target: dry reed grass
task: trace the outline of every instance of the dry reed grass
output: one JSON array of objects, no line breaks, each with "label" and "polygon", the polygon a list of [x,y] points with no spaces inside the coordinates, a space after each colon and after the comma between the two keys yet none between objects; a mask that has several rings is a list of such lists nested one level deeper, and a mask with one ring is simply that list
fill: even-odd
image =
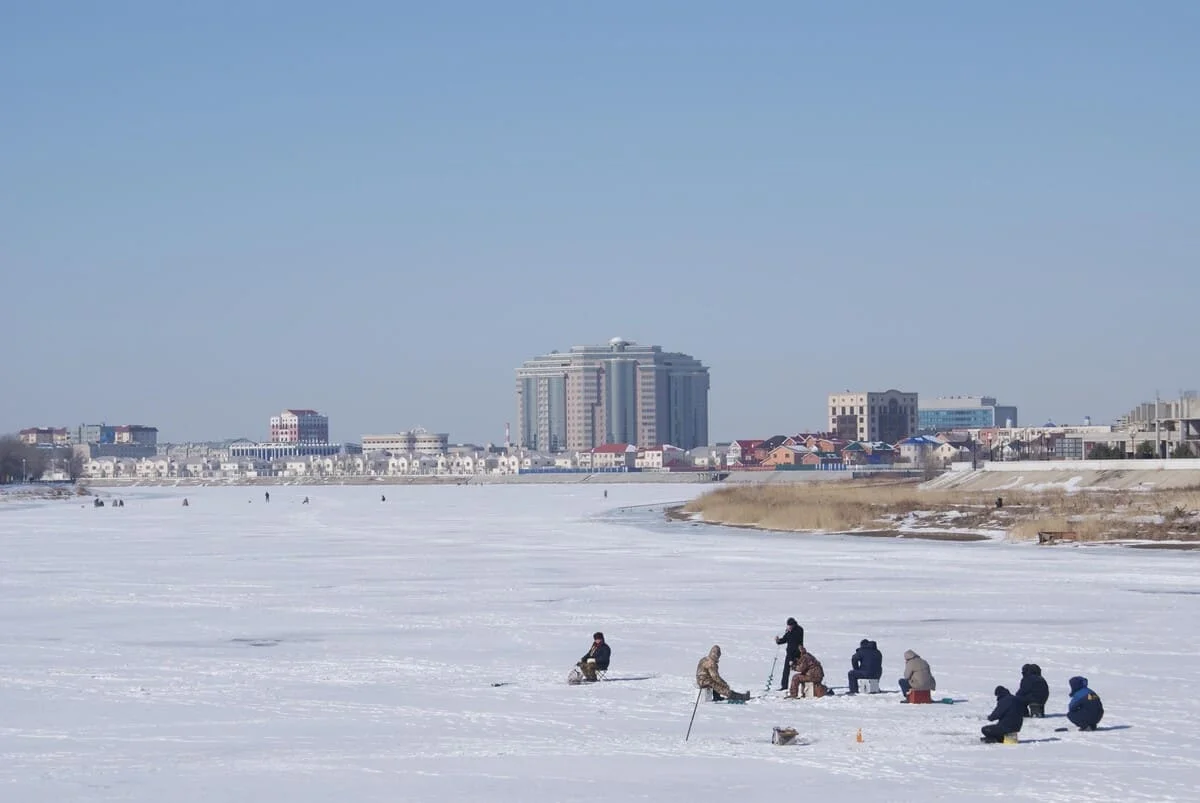
[{"label": "dry reed grass", "polygon": [[[1197,531],[1195,512],[1200,510],[1200,490],[1145,491],[1019,492],[984,493],[947,490],[922,491],[915,481],[874,480],[803,483],[791,485],[752,485],[721,488],[697,498],[685,506],[686,513],[698,513],[705,521],[775,530],[837,532],[894,528],[896,519],[919,510],[945,513],[956,510],[960,516],[954,526],[1003,526],[1014,538],[1035,538],[1038,530],[1074,530],[1086,541],[1113,537],[1176,537]],[[997,495],[1004,499],[1003,511],[994,509]],[[1162,524],[1138,520],[1162,516]]]}]

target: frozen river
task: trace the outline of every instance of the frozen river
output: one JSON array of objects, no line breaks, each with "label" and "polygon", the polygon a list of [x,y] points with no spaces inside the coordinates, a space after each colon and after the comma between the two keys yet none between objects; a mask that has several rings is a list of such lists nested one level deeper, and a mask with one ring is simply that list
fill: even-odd
[{"label": "frozen river", "polygon": [[[667,486],[583,486],[435,487],[377,489],[273,487],[270,505],[256,488],[123,490],[126,507],[97,509],[70,502],[0,506],[0,801],[533,801],[880,800],[1196,800],[1200,777],[1199,553],[768,535],[662,522],[661,505],[703,488]],[[694,665],[713,643],[723,647],[722,672],[735,688],[762,695],[786,617],[798,618],[831,683],[843,685],[850,655],[862,637],[876,639],[885,657],[884,689],[894,689],[908,648],[930,660],[941,695],[964,701],[954,705],[902,706],[897,693],[788,702],[773,695],[740,706],[701,704],[689,742],[683,741],[695,700]],[[1105,702],[1107,731],[1057,733],[1063,718],[1028,721],[1018,746],[982,746],[976,740],[997,683],[1015,690],[1024,662],[1039,662],[1051,687],[1050,714],[1065,712],[1068,677],[1083,673]],[[563,680],[599,628],[613,646],[612,682],[574,688]],[[806,745],[781,747],[769,743],[773,726],[795,726]]]}]

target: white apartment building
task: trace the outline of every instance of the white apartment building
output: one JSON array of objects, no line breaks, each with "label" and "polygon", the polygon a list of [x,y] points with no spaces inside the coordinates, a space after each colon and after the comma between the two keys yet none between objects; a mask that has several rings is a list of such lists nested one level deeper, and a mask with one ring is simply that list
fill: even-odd
[{"label": "white apartment building", "polygon": [[431,433],[421,428],[417,428],[406,432],[378,435],[362,435],[361,446],[364,454],[385,451],[395,454],[407,454],[414,453],[432,455],[445,454],[449,447],[449,433]]},{"label": "white apartment building", "polygon": [[604,444],[629,443],[649,446],[666,442],[690,449],[708,442],[709,370],[691,355],[663,351],[661,347],[614,338],[605,345],[574,346],[566,353],[553,352],[527,361],[516,371],[517,419],[516,441],[519,446],[541,452],[580,451]]}]

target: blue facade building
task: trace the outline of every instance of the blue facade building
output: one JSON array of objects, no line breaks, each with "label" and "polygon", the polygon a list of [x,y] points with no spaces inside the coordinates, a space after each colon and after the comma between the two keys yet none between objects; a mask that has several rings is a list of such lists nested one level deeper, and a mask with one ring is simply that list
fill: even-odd
[{"label": "blue facade building", "polygon": [[918,408],[918,428],[920,432],[938,432],[1019,426],[1016,407],[1009,405],[997,405],[995,397],[966,396],[935,398]]}]

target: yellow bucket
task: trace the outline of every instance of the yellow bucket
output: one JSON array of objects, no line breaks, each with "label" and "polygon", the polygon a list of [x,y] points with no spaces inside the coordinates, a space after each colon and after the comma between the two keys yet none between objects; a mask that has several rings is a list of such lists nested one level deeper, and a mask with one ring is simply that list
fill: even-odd
[{"label": "yellow bucket", "polygon": [[1006,733],[1003,738],[1003,744],[1008,745],[1015,745],[1019,743],[1019,737],[1018,733]]}]

